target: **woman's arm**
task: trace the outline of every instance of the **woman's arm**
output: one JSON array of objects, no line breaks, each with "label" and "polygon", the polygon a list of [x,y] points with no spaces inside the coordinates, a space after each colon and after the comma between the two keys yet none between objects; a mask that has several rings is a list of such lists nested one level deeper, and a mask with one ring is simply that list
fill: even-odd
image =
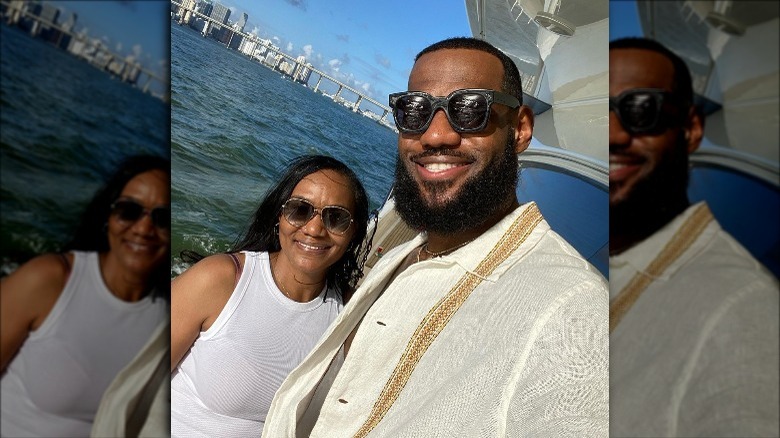
[{"label": "woman's arm", "polygon": [[[201,332],[207,330],[216,319],[229,299],[235,286],[236,268],[230,257],[224,254],[219,254],[203,259],[173,280],[171,284],[171,370],[174,370]],[[243,255],[238,255],[239,259],[243,261]]]},{"label": "woman's arm", "polygon": [[[30,260],[15,271],[0,281],[0,373],[3,373],[26,339],[30,331],[37,329],[43,322],[54,306],[64,287],[68,276],[69,270],[63,261],[61,256],[57,254],[46,254]],[[68,254],[68,263],[72,264],[72,255]]]}]

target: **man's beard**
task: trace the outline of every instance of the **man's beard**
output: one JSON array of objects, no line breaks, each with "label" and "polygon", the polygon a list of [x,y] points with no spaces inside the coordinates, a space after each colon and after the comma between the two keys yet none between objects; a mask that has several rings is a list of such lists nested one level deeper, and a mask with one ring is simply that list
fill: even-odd
[{"label": "man's beard", "polygon": [[610,205],[610,227],[616,229],[626,228],[631,229],[660,216],[666,216],[664,213],[674,207],[675,203],[686,193],[689,175],[688,163],[687,142],[684,131],[682,129],[673,146],[661,159],[656,169],[643,180],[638,181],[628,196],[623,201]]},{"label": "man's beard", "polygon": [[[511,199],[516,196],[515,191],[518,178],[518,162],[514,147],[513,136],[511,130],[507,143],[502,154],[495,157],[482,171],[468,179],[452,199],[440,206],[430,206],[423,196],[418,185],[399,156],[396,163],[394,194],[397,211],[406,224],[417,230],[449,235],[473,229],[483,224]],[[423,182],[426,191],[434,195],[442,194],[453,184],[449,182]],[[459,155],[445,148],[424,151],[416,157],[448,155]]]}]

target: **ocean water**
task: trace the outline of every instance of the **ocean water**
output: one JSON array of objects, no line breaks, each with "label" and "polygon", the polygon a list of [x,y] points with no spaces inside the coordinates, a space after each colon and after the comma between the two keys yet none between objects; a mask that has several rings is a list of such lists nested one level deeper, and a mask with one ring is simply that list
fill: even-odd
[{"label": "ocean water", "polygon": [[381,206],[391,187],[396,151],[396,134],[391,130],[334,102],[330,99],[286,78],[213,40],[201,36],[197,31],[171,22],[171,131],[172,165],[172,274],[176,275],[185,268],[177,256],[184,249],[191,249],[205,255],[226,250],[250,222],[250,217],[268,189],[291,159],[304,154],[330,155],[344,162],[355,171],[369,194],[372,209]]},{"label": "ocean water", "polygon": [[33,38],[19,29],[2,23],[0,27],[0,170],[0,234],[2,273],[6,274],[33,255],[56,250],[68,240],[86,203],[124,157],[135,154],[148,153],[167,157],[169,153],[169,110],[165,103],[111,77],[107,74],[40,39]]}]

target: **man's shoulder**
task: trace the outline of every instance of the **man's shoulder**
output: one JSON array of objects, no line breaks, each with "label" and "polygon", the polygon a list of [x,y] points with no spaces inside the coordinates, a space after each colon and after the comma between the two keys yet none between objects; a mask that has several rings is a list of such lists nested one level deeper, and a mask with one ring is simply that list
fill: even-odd
[{"label": "man's shoulder", "polygon": [[515,262],[511,270],[519,270],[530,265],[553,276],[560,271],[579,278],[591,278],[603,280],[603,276],[598,271],[586,258],[563,237],[547,225],[546,221],[543,221],[543,232],[534,243],[534,247],[526,254],[518,254],[521,256]]},{"label": "man's shoulder", "polygon": [[498,288],[514,291],[528,285],[536,289],[535,298],[542,300],[546,297],[553,302],[561,299],[587,296],[590,303],[606,308],[608,293],[607,282],[603,275],[560,235],[548,227],[544,220],[539,228],[541,232],[535,239],[531,248],[525,251],[517,250],[506,260],[503,273],[495,280]]},{"label": "man's shoulder", "polygon": [[722,228],[714,217],[697,241],[690,246],[690,250],[695,252],[687,267],[682,267],[680,271],[687,272],[694,270],[707,273],[715,278],[720,277],[738,275],[745,280],[754,279],[766,282],[768,284],[777,284],[777,280],[761,262],[755,257],[735,238],[728,232]]}]

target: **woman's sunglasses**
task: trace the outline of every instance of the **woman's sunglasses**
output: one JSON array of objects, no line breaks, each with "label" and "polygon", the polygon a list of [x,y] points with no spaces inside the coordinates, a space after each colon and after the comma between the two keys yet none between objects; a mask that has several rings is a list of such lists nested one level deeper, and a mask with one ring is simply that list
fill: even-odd
[{"label": "woman's sunglasses", "polygon": [[616,115],[623,128],[631,135],[646,134],[657,134],[675,126],[682,126],[685,119],[680,100],[670,92],[660,89],[642,89],[626,90],[617,96],[609,98],[609,107]]},{"label": "woman's sunglasses", "polygon": [[451,92],[447,97],[435,97],[421,91],[411,91],[394,93],[389,96],[389,104],[392,109],[396,125],[401,133],[422,133],[428,128],[437,110],[443,109],[450,124],[454,130],[460,133],[470,133],[482,131],[487,125],[490,115],[491,104],[496,103],[513,108],[519,107],[522,103],[515,97],[505,93],[487,89],[462,89]]},{"label": "woman's sunglasses", "polygon": [[282,205],[282,214],[288,222],[295,227],[301,228],[310,221],[316,214],[320,214],[325,229],[330,232],[339,235],[346,233],[353,221],[351,214],[347,209],[339,206],[326,206],[319,209],[314,206],[307,200],[298,198],[291,198]]},{"label": "woman's sunglasses", "polygon": [[166,230],[170,229],[171,219],[171,210],[167,207],[156,207],[150,210],[135,201],[123,199],[114,202],[111,206],[111,214],[117,216],[119,220],[127,222],[135,222],[139,220],[145,215],[149,215],[155,227]]}]

